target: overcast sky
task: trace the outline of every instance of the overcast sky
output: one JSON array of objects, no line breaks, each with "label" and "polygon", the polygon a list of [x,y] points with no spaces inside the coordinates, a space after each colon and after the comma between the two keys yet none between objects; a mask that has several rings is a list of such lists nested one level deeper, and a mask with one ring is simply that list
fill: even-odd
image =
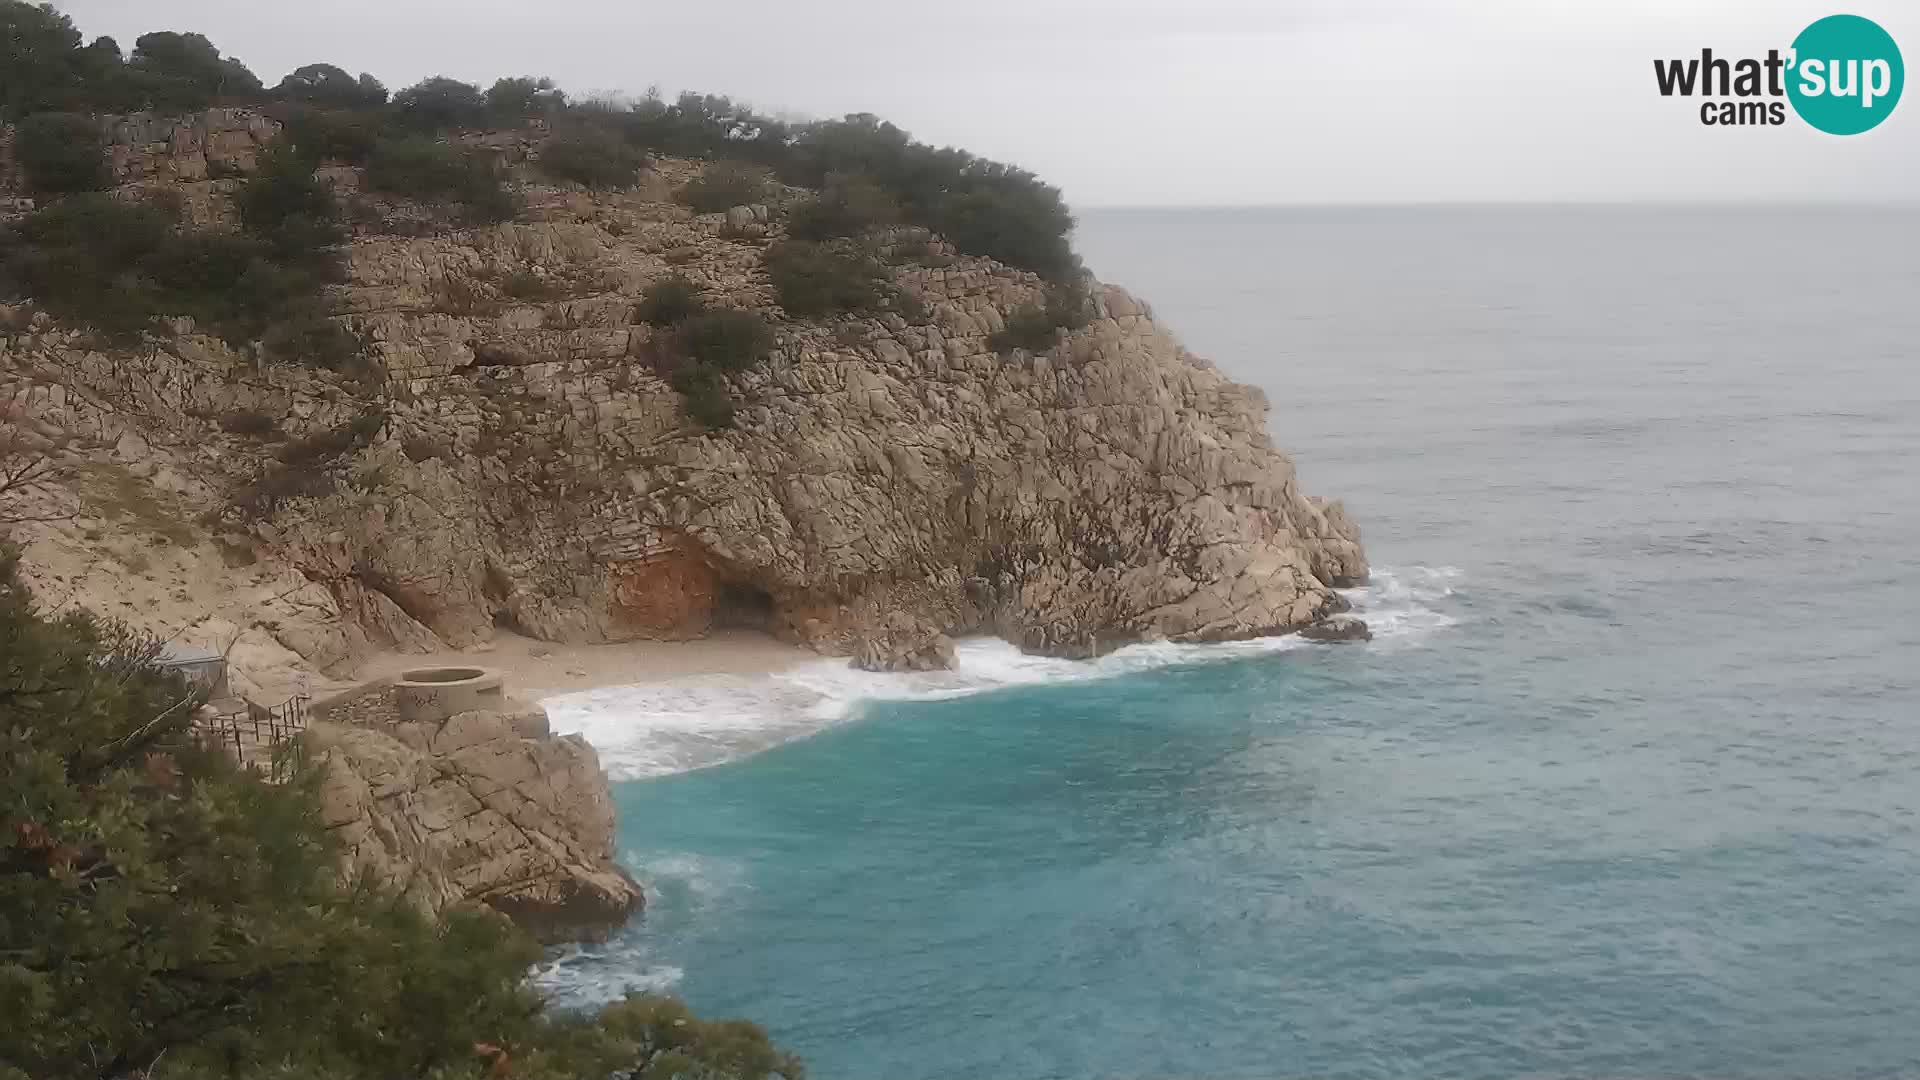
[{"label": "overcast sky", "polygon": [[502,74],[551,74],[570,91],[707,90],[809,118],[874,111],[927,140],[1022,164],[1064,188],[1074,206],[1584,200],[1913,200],[1920,180],[1920,97],[1871,133],[1846,139],[1821,135],[1793,119],[1784,128],[1706,128],[1696,102],[1658,97],[1651,60],[1692,54],[1763,55],[1821,16],[1845,10],[1877,19],[1915,57],[1920,49],[1920,3],[1910,0],[1805,3],[1792,0],[949,0],[313,0],[65,0],[86,35],[113,34],[127,49],[142,31],[200,30],[271,84],[297,65],[319,60],[374,73],[395,90],[434,73],[485,83]]}]

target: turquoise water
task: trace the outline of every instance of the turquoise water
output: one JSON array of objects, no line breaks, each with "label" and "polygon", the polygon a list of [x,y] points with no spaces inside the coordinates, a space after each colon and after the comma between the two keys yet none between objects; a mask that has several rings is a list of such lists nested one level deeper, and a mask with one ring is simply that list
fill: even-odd
[{"label": "turquoise water", "polygon": [[968,645],[955,680],[874,679],[824,665],[771,680],[712,680],[554,701],[556,721],[588,732],[617,772],[624,859],[653,889],[648,915],[609,946],[567,954],[545,976],[570,1001],[590,1001],[630,987],[671,987],[703,1012],[754,1017],[824,1078],[1896,1075],[1920,1065],[1920,586],[1920,305],[1915,212],[1430,211],[1088,214],[1080,245],[1101,276],[1129,283],[1197,350],[1269,391],[1277,442],[1295,452],[1307,490],[1346,497],[1382,575],[1355,602],[1389,631],[1369,646],[1135,649],[1090,668],[1021,659],[989,642]]}]

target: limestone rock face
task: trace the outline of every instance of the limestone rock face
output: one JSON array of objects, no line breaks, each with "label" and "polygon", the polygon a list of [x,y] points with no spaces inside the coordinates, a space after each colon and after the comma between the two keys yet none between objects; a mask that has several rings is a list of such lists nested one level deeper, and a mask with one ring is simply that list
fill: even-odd
[{"label": "limestone rock face", "polygon": [[[133,435],[194,482],[197,517],[244,534],[260,564],[294,571],[342,625],[307,637],[340,668],[372,649],[476,645],[502,627],[565,643],[694,638],[717,626],[756,626],[823,652],[891,666],[942,662],[931,635],[998,634],[1034,652],[1083,658],[1138,640],[1215,641],[1294,631],[1344,609],[1336,590],[1367,578],[1359,532],[1341,505],[1308,496],[1268,434],[1268,401],[1183,349],[1140,301],[1115,286],[1094,284],[1091,321],[1044,352],[996,353],[988,340],[1016,310],[1044,296],[1038,277],[956,251],[923,231],[900,228],[880,239],[897,286],[914,301],[898,312],[812,323],[784,317],[764,271],[765,244],[783,234],[782,202],[699,216],[665,198],[702,166],[660,160],[634,191],[594,194],[519,177],[530,210],[518,221],[479,229],[403,230],[360,224],[336,304],[385,377],[363,385],[284,365],[270,369],[183,324],[162,348],[106,355],[35,315],[0,339],[0,389],[50,419],[118,440]],[[662,373],[668,344],[632,314],[648,285],[683,274],[715,305],[759,310],[774,325],[778,344],[766,364],[728,376],[738,423],[711,433],[691,422]],[[377,429],[293,495],[237,512],[238,498],[275,472],[271,449],[223,431],[221,417],[264,412],[293,440],[371,418]],[[540,299],[517,297],[503,282],[540,280]],[[916,628],[903,649],[896,614]]]},{"label": "limestone rock face", "polygon": [[544,713],[535,708],[508,713],[463,712],[440,724],[394,723],[376,726],[315,725],[309,736],[320,775],[323,821],[341,843],[345,871],[391,886],[433,913],[461,902],[481,902],[512,917],[546,940],[598,937],[618,926],[643,903],[640,889],[612,862],[615,816],[595,751],[579,738],[546,735]]},{"label": "limestone rock face", "polygon": [[950,670],[957,666],[954,643],[938,629],[903,612],[896,612],[880,627],[861,635],[854,644],[853,666],[869,672]]}]

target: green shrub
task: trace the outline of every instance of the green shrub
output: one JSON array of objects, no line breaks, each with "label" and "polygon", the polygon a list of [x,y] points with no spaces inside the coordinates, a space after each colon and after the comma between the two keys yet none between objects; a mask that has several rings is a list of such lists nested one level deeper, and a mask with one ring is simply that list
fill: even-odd
[{"label": "green shrub", "polygon": [[876,259],[855,244],[846,242],[816,243],[788,240],[774,246],[767,252],[767,269],[781,307],[793,318],[815,318],[839,312],[866,312],[880,309],[893,290],[886,270]]},{"label": "green shrub", "polygon": [[242,187],[235,200],[241,220],[249,232],[268,241],[283,262],[314,265],[327,260],[329,250],[345,242],[348,234],[340,224],[340,211],[328,185],[315,178],[313,163],[282,142],[260,158],[255,176]]},{"label": "green shrub", "polygon": [[788,221],[789,236],[802,241],[819,241],[844,237],[857,237],[870,230],[895,224],[900,220],[900,209],[893,197],[877,185],[863,178],[850,178],[835,176],[818,196],[793,208]]},{"label": "green shrub", "polygon": [[366,367],[366,345],[362,338],[337,320],[328,318],[316,309],[308,308],[297,311],[270,328],[261,339],[266,357],[278,363],[297,364],[345,373],[363,373]]},{"label": "green shrub", "polygon": [[757,166],[734,161],[719,161],[708,165],[701,176],[683,186],[675,197],[700,214],[723,212],[731,207],[762,202],[767,198],[768,186],[765,171]]},{"label": "green shrub", "polygon": [[898,201],[903,221],[935,230],[964,253],[989,256],[1058,281],[1069,281],[1079,268],[1069,243],[1074,221],[1059,190],[1043,183],[1031,173],[951,148],[937,148],[912,140],[905,131],[868,113],[808,125],[793,132],[777,165],[783,181],[815,188],[828,187],[835,174],[864,176]]},{"label": "green shrub", "polygon": [[688,358],[696,365],[727,372],[740,371],[757,365],[769,356],[774,342],[773,331],[758,313],[736,309],[721,309],[698,314],[687,319],[681,329],[682,341]]},{"label": "green shrub", "polygon": [[141,272],[142,264],[169,240],[172,219],[166,212],[151,206],[123,203],[101,194],[81,194],[36,211],[13,228],[0,244],[0,279],[7,290],[31,296],[37,304],[58,318],[90,327],[116,340],[137,336],[159,311],[164,298],[155,283]]},{"label": "green shrub", "polygon": [[676,325],[705,310],[705,305],[698,288],[691,280],[680,274],[674,274],[655,282],[647,288],[635,310],[635,321],[661,327]]},{"label": "green shrub", "polygon": [[403,452],[411,462],[418,463],[446,458],[451,455],[451,449],[444,442],[422,436],[413,436],[404,440],[402,446]]},{"label": "green shrub", "polygon": [[1081,267],[1068,242],[1074,221],[1054,189],[1013,181],[946,193],[937,200],[924,222],[961,251],[988,256],[1013,266],[1032,270],[1051,281],[1068,281]]},{"label": "green shrub", "polygon": [[688,416],[709,429],[725,429],[734,426],[734,406],[728,386],[722,373],[714,368],[690,364],[675,370],[670,377],[671,386],[683,395],[683,404]]},{"label": "green shrub", "polygon": [[370,188],[430,203],[462,203],[471,219],[490,222],[509,220],[519,211],[518,201],[489,161],[479,155],[457,149],[445,143],[426,139],[386,140],[377,145],[367,168],[366,181]]},{"label": "green shrub", "polygon": [[264,96],[261,81],[237,59],[223,56],[209,39],[200,34],[160,31],[138,37],[127,67],[153,109],[165,112],[197,111],[222,98],[259,99]]},{"label": "green shrub", "polygon": [[363,73],[357,80],[345,70],[330,64],[316,63],[302,66],[286,76],[275,89],[276,94],[289,100],[341,108],[377,108],[388,101],[388,91],[373,75]]},{"label": "green shrub", "polygon": [[1039,352],[1051,349],[1057,340],[1058,326],[1048,315],[1044,307],[1035,303],[1017,309],[1009,315],[1003,328],[990,336],[989,344],[992,349],[1004,355],[1018,349]]},{"label": "green shrub", "polygon": [[482,127],[488,123],[489,111],[485,97],[477,86],[442,76],[425,79],[393,96],[394,111],[404,124],[422,132],[435,133],[463,127]]},{"label": "green shrub", "polygon": [[493,122],[511,126],[531,117],[543,116],[564,110],[567,104],[567,97],[550,77],[513,77],[498,79],[483,96]]},{"label": "green shrub", "polygon": [[113,185],[106,161],[105,139],[100,123],[87,116],[67,113],[41,113],[26,118],[17,126],[14,153],[16,162],[24,172],[29,189],[37,198],[108,189]]},{"label": "green shrub", "polygon": [[1009,316],[1003,329],[990,336],[989,345],[997,352],[1004,354],[1020,349],[1036,352],[1046,351],[1054,346],[1060,329],[1077,330],[1085,327],[1092,319],[1092,304],[1084,285],[1049,285],[1042,303],[1025,305]]},{"label": "green shrub", "polygon": [[357,416],[351,420],[291,442],[281,449],[277,456],[282,463],[290,467],[311,468],[324,465],[342,456],[360,449],[367,445],[386,423],[385,412],[375,409]]},{"label": "green shrub", "polygon": [[541,148],[538,163],[542,171],[559,180],[576,182],[595,190],[621,189],[634,186],[639,169],[646,163],[646,155],[614,135],[595,131],[579,131],[551,138]]},{"label": "green shrub", "polygon": [[281,141],[300,157],[316,165],[323,162],[336,161],[361,166],[369,163],[380,141],[380,126],[376,117],[367,114],[293,105],[283,111]]},{"label": "green shrub", "polygon": [[509,297],[522,301],[535,302],[551,300],[564,295],[565,290],[559,285],[526,270],[519,270],[510,275],[501,286],[502,292]]}]

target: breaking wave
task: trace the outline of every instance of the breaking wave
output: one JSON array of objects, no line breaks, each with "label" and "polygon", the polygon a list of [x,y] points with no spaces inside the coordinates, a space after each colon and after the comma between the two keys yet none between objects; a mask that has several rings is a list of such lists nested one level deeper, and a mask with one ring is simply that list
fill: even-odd
[{"label": "breaking wave", "polygon": [[[1124,647],[1095,660],[1079,661],[1027,655],[998,638],[969,639],[957,643],[957,670],[919,673],[875,673],[856,670],[840,659],[822,659],[764,675],[710,675],[569,693],[544,700],[556,732],[582,734],[597,750],[612,777],[625,781],[724,764],[852,719],[866,702],[932,700],[966,696],[1014,687],[1104,679],[1159,668],[1225,661],[1316,646],[1293,635],[1214,644],[1146,643]],[[1345,591],[1356,613],[1368,621],[1376,635],[1372,648],[1399,648],[1456,623],[1444,610],[1462,574],[1456,567],[1414,567],[1376,569],[1369,585]]]}]

